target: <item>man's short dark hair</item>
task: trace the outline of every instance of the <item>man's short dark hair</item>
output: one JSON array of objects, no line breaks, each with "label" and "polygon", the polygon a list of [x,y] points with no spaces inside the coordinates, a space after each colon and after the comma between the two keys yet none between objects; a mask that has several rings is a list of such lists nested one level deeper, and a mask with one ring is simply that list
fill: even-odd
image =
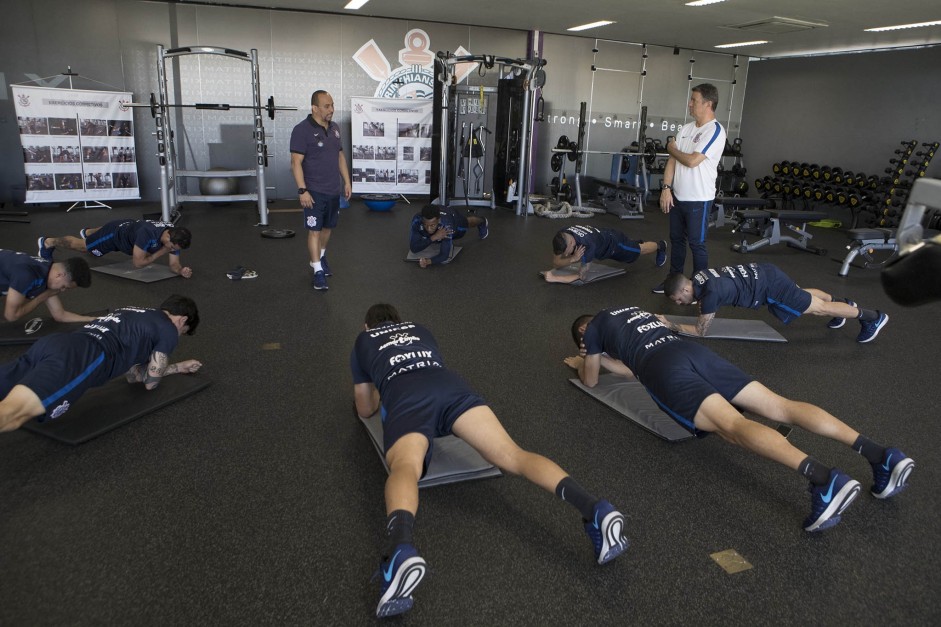
[{"label": "man's short dark hair", "polygon": [[704,101],[711,103],[713,113],[717,110],[719,99],[718,89],[713,85],[709,83],[703,83],[692,88],[691,92],[698,92]]},{"label": "man's short dark hair", "polygon": [[90,286],[91,282],[91,277],[89,265],[82,257],[71,257],[63,262],[67,273],[71,279],[79,288],[86,288]]},{"label": "man's short dark hair", "polygon": [[187,297],[177,294],[173,294],[166,299],[158,308],[173,315],[186,316],[188,328],[187,335],[193,335],[200,321],[197,307],[194,301]]},{"label": "man's short dark hair", "polygon": [[311,105],[315,106],[319,106],[319,99],[320,95],[325,95],[329,93],[324,90],[317,90],[312,93],[311,100]]},{"label": "man's short dark hair", "polygon": [[387,322],[398,323],[402,321],[400,316],[395,307],[390,304],[380,303],[372,305],[368,310],[365,317],[365,323],[368,329],[372,329],[379,325]]},{"label": "man's short dark hair", "polygon": [[191,244],[191,232],[186,227],[172,227],[168,229],[170,236],[170,243],[177,245],[182,249],[188,249]]},{"label": "man's short dark hair", "polygon": [[552,245],[554,254],[559,255],[563,254],[566,250],[567,244],[562,231],[557,232],[552,241]]},{"label": "man's short dark hair", "polygon": [[421,215],[422,219],[426,220],[439,219],[441,211],[444,207],[440,205],[432,204],[428,204],[423,207],[421,211]]},{"label": "man's short dark hair", "polygon": [[584,314],[575,319],[572,325],[571,330],[572,336],[575,343],[580,349],[582,345],[583,333],[580,329],[580,327],[590,322],[595,317],[590,314]]},{"label": "man's short dark hair", "polygon": [[664,295],[669,298],[678,294],[685,282],[686,278],[682,273],[670,273],[665,280],[663,284],[664,291]]}]

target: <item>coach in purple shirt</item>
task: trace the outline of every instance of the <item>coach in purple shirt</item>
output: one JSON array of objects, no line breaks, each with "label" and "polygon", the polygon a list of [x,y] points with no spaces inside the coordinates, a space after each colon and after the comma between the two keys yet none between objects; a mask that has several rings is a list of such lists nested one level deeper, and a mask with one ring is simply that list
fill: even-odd
[{"label": "coach in purple shirt", "polygon": [[304,210],[310,257],[310,264],[314,271],[312,284],[315,290],[328,290],[326,278],[331,272],[325,256],[327,244],[333,228],[337,226],[340,204],[340,195],[349,200],[351,193],[350,176],[344,156],[338,124],[332,122],[334,111],[334,101],[327,91],[319,90],[313,93],[311,99],[311,115],[295,126],[292,132],[290,143],[292,173],[297,184],[300,203]]}]

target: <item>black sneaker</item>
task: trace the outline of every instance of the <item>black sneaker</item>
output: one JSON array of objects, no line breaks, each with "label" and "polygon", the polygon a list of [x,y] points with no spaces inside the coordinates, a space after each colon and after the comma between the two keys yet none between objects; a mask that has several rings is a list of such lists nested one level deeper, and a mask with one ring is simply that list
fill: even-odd
[{"label": "black sneaker", "polygon": [[[833,317],[826,325],[831,329],[838,329],[845,325],[846,318],[842,317]],[[855,307],[856,303],[854,301],[847,299],[843,301],[850,305]]]},{"label": "black sneaker", "polygon": [[651,291],[656,294],[663,294],[665,293],[664,284],[662,281],[661,283],[654,287]]},{"label": "black sneaker", "polygon": [[656,254],[656,267],[662,267],[666,263],[667,257],[667,244],[665,240],[659,240],[658,243],[658,248]]}]

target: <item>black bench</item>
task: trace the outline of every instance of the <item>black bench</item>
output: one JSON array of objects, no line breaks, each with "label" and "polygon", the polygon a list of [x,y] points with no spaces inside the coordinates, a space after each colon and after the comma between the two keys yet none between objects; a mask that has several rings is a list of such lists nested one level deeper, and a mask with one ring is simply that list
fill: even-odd
[{"label": "black bench", "polygon": [[[822,255],[826,254],[826,250],[813,246],[810,242],[814,236],[807,231],[807,222],[822,220],[828,216],[824,212],[792,210],[763,210],[747,209],[735,212],[734,217],[739,221],[733,232],[751,229],[762,237],[753,243],[748,243],[743,236],[740,243],[731,245],[732,250],[747,253],[766,246],[784,243],[792,247]],[[796,234],[796,236],[783,234],[782,227]]]}]

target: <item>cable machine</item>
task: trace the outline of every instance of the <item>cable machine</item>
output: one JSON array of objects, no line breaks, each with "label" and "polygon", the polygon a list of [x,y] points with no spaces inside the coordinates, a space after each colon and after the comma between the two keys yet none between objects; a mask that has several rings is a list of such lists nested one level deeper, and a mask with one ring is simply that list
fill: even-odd
[{"label": "cable machine", "polygon": [[[475,142],[487,142],[486,136],[481,134],[479,126],[467,133],[469,127],[458,124],[457,106],[461,97],[457,87],[457,66],[464,64],[479,64],[488,69],[498,67],[501,74],[497,97],[496,129],[492,141],[494,165],[492,171],[493,201],[515,207],[516,215],[525,215],[529,209],[530,167],[532,156],[533,95],[536,88],[544,84],[545,74],[542,68],[546,62],[541,59],[532,60],[512,59],[490,55],[457,55],[438,51],[435,62],[434,116],[432,158],[440,166],[432,172],[431,190],[437,190],[437,195],[432,202],[443,205],[464,203],[475,204],[459,197],[455,188],[455,176],[460,170],[460,163],[455,168],[454,159],[469,159],[477,167],[475,154],[487,155],[490,147],[479,146],[479,151],[474,151]],[[464,140],[459,139],[463,126]],[[466,178],[470,174],[465,170],[463,174]]]}]

